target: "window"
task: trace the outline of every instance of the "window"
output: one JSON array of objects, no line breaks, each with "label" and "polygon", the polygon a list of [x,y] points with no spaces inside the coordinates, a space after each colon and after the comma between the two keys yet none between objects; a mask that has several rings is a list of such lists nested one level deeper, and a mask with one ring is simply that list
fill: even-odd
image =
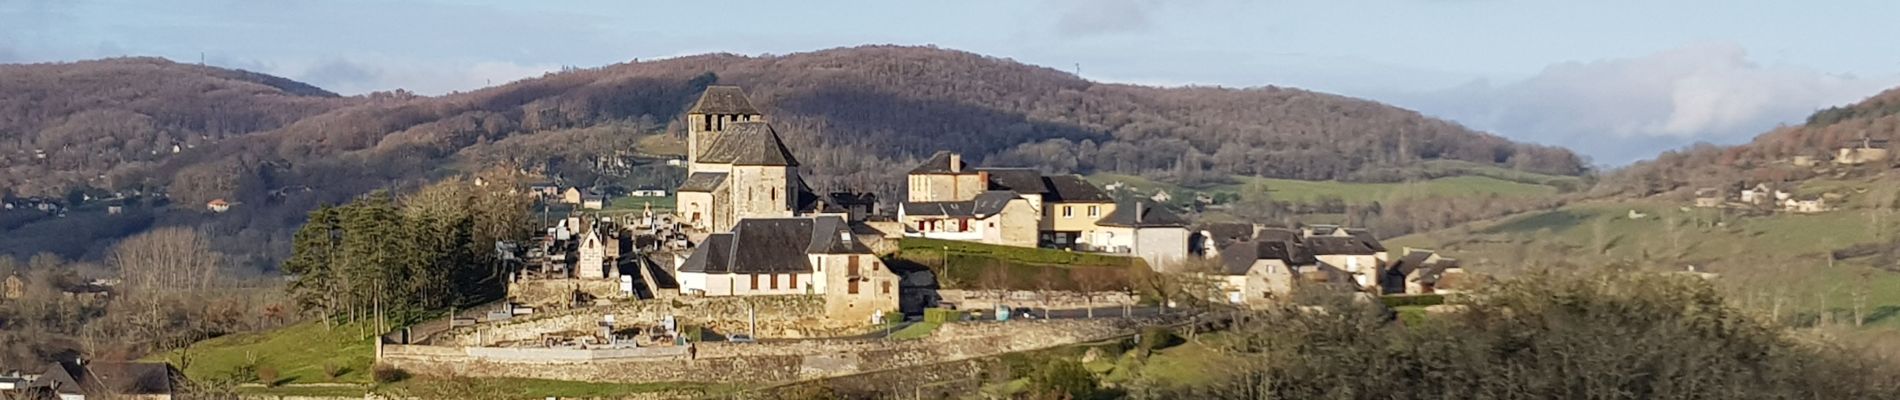
[{"label": "window", "polygon": [[1099,210],[1098,206],[1087,206],[1087,216],[1091,217],[1095,217],[1099,216]]},{"label": "window", "polygon": [[816,272],[824,272],[824,264],[825,258],[821,257],[817,259]]},{"label": "window", "polygon": [[788,288],[794,288],[794,289],[798,287],[798,274],[790,274],[788,278]]},{"label": "window", "polygon": [[773,188],[771,189],[770,190],[770,200],[775,201],[777,200],[778,191],[777,188]]},{"label": "window", "polygon": [[773,274],[768,276],[770,280],[770,289],[779,289],[779,278],[778,274]]},{"label": "window", "polygon": [[1071,217],[1073,213],[1072,212],[1072,206],[1062,206],[1061,211],[1062,217],[1067,218]]},{"label": "window", "polygon": [[749,275],[750,279],[750,289],[755,290],[759,289],[758,275]]},{"label": "window", "polygon": [[855,256],[847,256],[848,264],[848,277],[855,277],[860,275],[859,266],[859,259]]},{"label": "window", "polygon": [[848,282],[848,294],[859,294],[859,281],[855,279],[850,279]]},{"label": "window", "polygon": [[881,283],[881,290],[882,294],[891,294],[891,284],[888,280]]}]

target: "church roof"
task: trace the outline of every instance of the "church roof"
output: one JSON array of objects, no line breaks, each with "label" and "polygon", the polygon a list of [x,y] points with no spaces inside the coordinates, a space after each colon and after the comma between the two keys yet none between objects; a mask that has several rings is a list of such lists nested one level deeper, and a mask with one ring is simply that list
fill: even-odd
[{"label": "church roof", "polygon": [[849,233],[848,225],[842,218],[828,216],[812,218],[749,218],[740,220],[731,233],[712,234],[694,250],[679,271],[715,274],[747,274],[802,273],[814,271],[807,254],[870,254],[869,249],[855,240],[845,240],[839,233]]},{"label": "church roof", "polygon": [[741,114],[756,115],[760,114],[749,101],[743,90],[737,86],[716,85],[707,87],[693,108],[689,110],[687,114]]},{"label": "church roof", "polygon": [[728,174],[720,172],[695,172],[688,176],[682,183],[678,189],[681,192],[711,192],[715,190],[725,182]]},{"label": "church roof", "polygon": [[760,166],[795,166],[799,164],[774,129],[763,121],[743,121],[733,123],[727,130],[717,136],[715,140],[700,156],[700,162]]}]

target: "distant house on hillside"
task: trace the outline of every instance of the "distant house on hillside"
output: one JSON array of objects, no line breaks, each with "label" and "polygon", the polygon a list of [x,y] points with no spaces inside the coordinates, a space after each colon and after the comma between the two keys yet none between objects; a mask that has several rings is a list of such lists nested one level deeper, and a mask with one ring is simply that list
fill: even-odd
[{"label": "distant house on hillside", "polygon": [[1812,197],[1814,198],[1798,199],[1791,198],[1782,202],[1783,210],[1789,212],[1803,214],[1808,214],[1825,212],[1829,210],[1826,201],[1824,197]]},{"label": "distant house on hillside", "polygon": [[228,211],[231,207],[231,203],[221,198],[210,201],[206,203],[207,210],[216,213],[220,213]]},{"label": "distant house on hillside", "polygon": [[629,192],[629,196],[634,197],[663,197],[669,193],[664,189],[652,186],[643,186],[633,191]]},{"label": "distant house on hillside", "polygon": [[1776,189],[1765,183],[1760,183],[1750,188],[1740,191],[1740,202],[1754,205],[1761,205],[1776,204],[1789,198],[1792,194],[1782,190]]},{"label": "distant house on hillside", "polygon": [[1838,149],[1835,163],[1843,165],[1858,165],[1884,161],[1889,157],[1888,141],[1864,137],[1857,140],[1851,140],[1844,144]]},{"label": "distant house on hillside", "polygon": [[1099,226],[1096,238],[1089,242],[1099,251],[1128,253],[1146,260],[1150,267],[1159,269],[1186,260],[1188,256],[1189,236],[1186,220],[1158,204],[1142,202],[1119,206],[1095,224]]},{"label": "distant house on hillside", "polygon": [[1702,188],[1695,191],[1694,207],[1707,208],[1718,208],[1722,206],[1724,202],[1723,197],[1719,189],[1712,188]]}]

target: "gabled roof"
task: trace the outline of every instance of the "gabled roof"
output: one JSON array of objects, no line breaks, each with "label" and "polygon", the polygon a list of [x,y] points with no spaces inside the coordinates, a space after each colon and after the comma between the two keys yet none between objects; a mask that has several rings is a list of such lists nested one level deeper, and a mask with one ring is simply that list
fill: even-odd
[{"label": "gabled roof", "polygon": [[83,365],[63,360],[50,368],[29,386],[47,389],[60,394],[99,394],[144,395],[173,394],[175,380],[180,377],[176,369],[166,363],[124,362],[92,362]]},{"label": "gabled roof", "polygon": [[1048,190],[1045,201],[1056,202],[1114,202],[1113,198],[1096,186],[1077,175],[1059,175],[1043,177]]},{"label": "gabled roof", "polygon": [[952,152],[946,151],[938,151],[923,163],[909,172],[909,174],[953,174],[957,171],[967,171],[967,163],[964,163],[959,159],[954,167],[952,165]]},{"label": "gabled roof", "polygon": [[1132,204],[1124,204],[1117,206],[1114,211],[1097,222],[1097,225],[1141,228],[1156,227],[1186,227],[1189,223],[1181,217],[1154,203],[1144,202],[1137,202]]},{"label": "gabled roof", "polygon": [[1001,213],[1010,202],[1020,198],[1016,193],[1002,190],[994,190],[981,193],[971,200],[965,201],[931,202],[906,202],[902,204],[906,215],[986,218]]},{"label": "gabled roof", "polygon": [[798,161],[790,152],[774,129],[768,124],[762,121],[745,121],[733,123],[723,132],[703,151],[699,159],[700,162],[760,166],[798,166]]},{"label": "gabled roof", "polygon": [[1229,275],[1245,275],[1257,260],[1280,260],[1291,266],[1304,265],[1309,265],[1317,262],[1313,257],[1293,242],[1270,241],[1246,241],[1236,242],[1226,247],[1221,250],[1221,273]]},{"label": "gabled roof", "polygon": [[749,101],[742,89],[737,86],[716,85],[707,87],[693,108],[689,109],[688,114],[741,114],[756,115],[760,114]]},{"label": "gabled roof", "polygon": [[677,190],[680,192],[711,192],[715,190],[725,182],[728,174],[720,172],[694,172],[685,179]]},{"label": "gabled roof", "polygon": [[1244,223],[1204,223],[1194,229],[1197,231],[1206,232],[1209,240],[1213,242],[1218,249],[1234,243],[1253,239],[1255,229],[1252,224]]},{"label": "gabled roof", "polygon": [[1356,239],[1375,251],[1382,252],[1387,250],[1377,237],[1367,230],[1361,229],[1346,229],[1352,238]]},{"label": "gabled roof", "polygon": [[1040,194],[1047,193],[1048,189],[1039,170],[1023,168],[979,168],[978,171],[988,173],[988,190],[1007,190],[1022,194]]},{"label": "gabled roof", "polygon": [[1373,242],[1368,242],[1356,237],[1324,236],[1313,236],[1303,239],[1306,245],[1315,255],[1374,255],[1381,251],[1382,247]]},{"label": "gabled roof", "polygon": [[847,223],[841,218],[831,216],[811,218],[749,218],[740,220],[731,233],[713,234],[696,248],[679,271],[715,274],[748,274],[807,273],[813,271],[807,254],[868,254],[871,250],[855,240],[846,241],[839,234],[849,232]]}]

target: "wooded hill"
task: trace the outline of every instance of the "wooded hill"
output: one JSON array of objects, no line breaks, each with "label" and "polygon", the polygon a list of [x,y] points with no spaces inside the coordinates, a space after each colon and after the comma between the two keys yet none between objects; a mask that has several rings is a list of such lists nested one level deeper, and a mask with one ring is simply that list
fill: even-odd
[{"label": "wooded hill", "polygon": [[[1547,174],[1574,175],[1586,170],[1580,158],[1564,149],[1522,144],[1375,102],[1288,88],[1161,88],[1091,82],[1060,71],[964,52],[924,47],[868,46],[775,56],[703,55],[565,71],[471,92],[427,97],[398,92],[339,98],[314,87],[263,75],[144,58],[0,67],[0,150],[0,181],[16,196],[62,196],[79,187],[165,189],[175,204],[192,206],[217,197],[272,211],[223,228],[283,239],[305,211],[319,203],[334,202],[378,188],[399,187],[502,163],[542,169],[578,184],[599,181],[597,167],[638,154],[630,149],[642,135],[682,132],[676,121],[705,85],[743,85],[804,163],[812,184],[821,190],[850,187],[897,194],[904,168],[938,150],[954,150],[986,165],[1040,167],[1055,172],[1130,174],[1189,184],[1242,175],[1278,178],[1389,181],[1406,179],[1405,166],[1432,160],[1457,160]],[[167,144],[186,143],[176,155]],[[654,169],[621,174],[664,173]]]},{"label": "wooded hill", "polygon": [[[1740,182],[1797,182],[1817,176],[1813,169],[1791,165],[1796,156],[1807,156],[1825,165],[1836,150],[1850,142],[1859,143],[1862,138],[1893,141],[1900,138],[1900,87],[1870,97],[1857,103],[1820,110],[1810,116],[1803,124],[1779,127],[1757,137],[1749,143],[1733,146],[1700,145],[1659,155],[1656,159],[1637,163],[1604,177],[1599,188],[1601,194],[1640,196],[1693,190],[1700,187],[1721,187]],[[1885,170],[1892,165],[1883,163],[1859,168],[1867,172]]]}]

